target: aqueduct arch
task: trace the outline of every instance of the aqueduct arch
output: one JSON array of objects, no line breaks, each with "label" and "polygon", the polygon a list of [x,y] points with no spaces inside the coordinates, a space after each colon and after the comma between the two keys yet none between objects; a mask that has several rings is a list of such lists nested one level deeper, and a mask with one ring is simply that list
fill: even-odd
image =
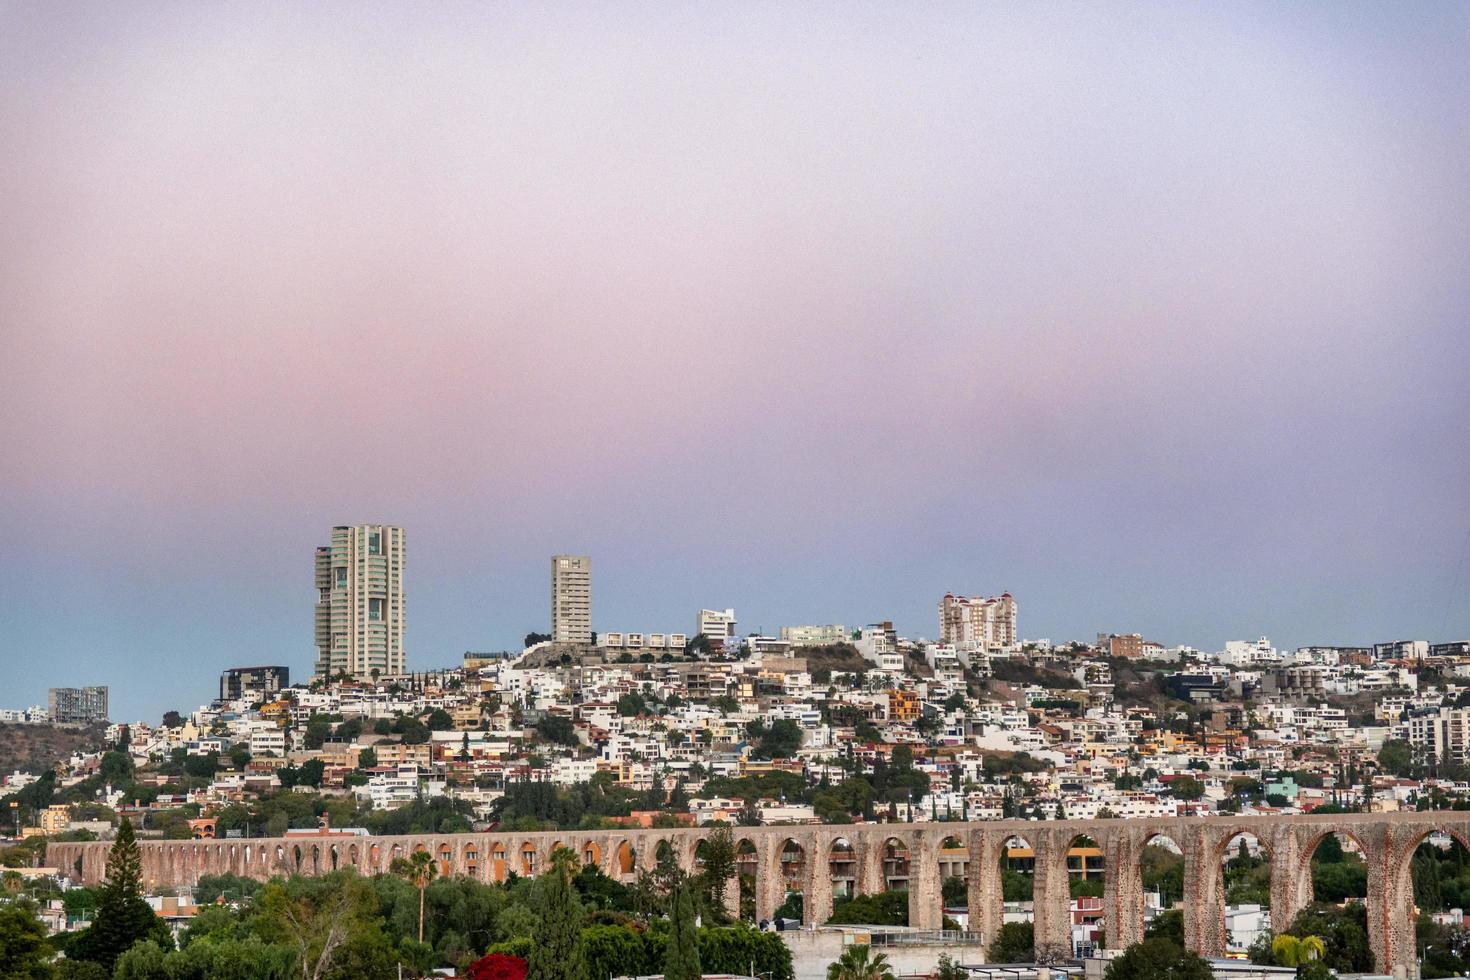
[{"label": "aqueduct arch", "polygon": [[[1152,837],[1167,837],[1183,852],[1185,943],[1205,956],[1224,951],[1222,857],[1234,838],[1249,833],[1269,856],[1272,920],[1288,923],[1311,898],[1310,861],[1318,842],[1331,832],[1356,841],[1367,867],[1367,907],[1370,937],[1380,971],[1393,972],[1413,966],[1412,887],[1408,868],[1416,847],[1432,832],[1444,832],[1463,843],[1470,841],[1470,812],[1432,811],[1421,813],[1241,816],[1131,820],[1003,821],[736,828],[736,845],[753,853],[741,865],[753,876],[756,917],[769,919],[789,889],[802,892],[804,919],[823,923],[838,896],[881,892],[890,881],[907,885],[911,926],[936,930],[941,924],[941,860],[953,876],[956,846],[965,848],[964,876],[972,931],[988,943],[999,929],[1002,906],[1001,856],[1009,837],[1021,836],[1034,853],[1033,900],[1037,945],[1069,943],[1068,844],[1081,835],[1091,838],[1102,853],[1104,922],[1108,945],[1116,949],[1141,939],[1143,894],[1138,862]],[[144,882],[159,887],[191,885],[203,875],[229,871],[262,880],[284,873],[325,874],[335,865],[373,873],[386,871],[394,857],[427,850],[447,872],[495,882],[509,872],[541,874],[558,843],[613,876],[652,870],[660,850],[692,872],[705,828],[654,831],[627,830],[565,833],[368,836],[335,833],[279,839],[139,842]],[[46,860],[92,886],[103,880],[110,842],[51,843]]]}]

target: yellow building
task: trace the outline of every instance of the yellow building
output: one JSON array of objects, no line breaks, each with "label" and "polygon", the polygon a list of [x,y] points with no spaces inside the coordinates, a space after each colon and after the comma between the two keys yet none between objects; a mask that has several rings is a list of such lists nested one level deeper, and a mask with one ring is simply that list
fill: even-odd
[{"label": "yellow building", "polygon": [[291,714],[291,701],[280,700],[262,706],[259,711],[260,717],[264,720],[271,721],[283,727],[290,722]]},{"label": "yellow building", "polygon": [[398,765],[415,763],[426,766],[430,763],[430,746],[426,743],[420,744],[378,744],[373,746],[379,765]]},{"label": "yellow building", "polygon": [[913,722],[919,718],[921,711],[921,701],[915,692],[899,689],[890,689],[887,693],[889,702],[888,715],[890,720],[901,722]]},{"label": "yellow building", "polygon": [[41,831],[48,836],[64,832],[70,820],[70,806],[57,804],[49,806],[39,814],[38,823]]},{"label": "yellow building", "polygon": [[450,713],[456,730],[475,730],[479,728],[482,720],[481,709],[478,702],[470,702],[456,706]]}]

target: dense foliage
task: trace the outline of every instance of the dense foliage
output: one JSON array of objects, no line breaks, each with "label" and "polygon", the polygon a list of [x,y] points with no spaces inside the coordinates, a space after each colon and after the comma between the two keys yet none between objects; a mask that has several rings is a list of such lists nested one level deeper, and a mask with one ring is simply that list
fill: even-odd
[{"label": "dense foliage", "polygon": [[[547,950],[540,975],[570,979],[663,973],[668,962],[671,912],[684,939],[683,954],[709,972],[746,973],[753,962],[774,980],[792,980],[790,953],[777,935],[739,924],[725,928],[711,924],[729,919],[709,901],[722,895],[735,867],[729,828],[718,828],[705,843],[706,875],[682,876],[669,864],[627,886],[588,866],[578,868],[570,851],[558,855],[560,873],[490,884],[467,878],[386,874],[366,879],[347,869],[319,877],[292,876],[262,883],[230,875],[204,876],[195,891],[202,908],[173,948],[166,927],[138,897],[128,841],[110,865],[108,887],[67,892],[68,900],[98,910],[93,928],[49,942],[29,900],[9,902],[0,918],[0,945],[13,968],[0,973],[42,980],[108,980],[115,972],[128,980],[183,980],[312,977],[322,980],[389,980],[398,976],[423,976],[438,968],[465,968],[494,952],[530,961],[537,949]],[[75,959],[52,963],[59,950]],[[486,964],[504,972],[503,957]],[[696,915],[707,925],[695,931]]]},{"label": "dense foliage", "polygon": [[1104,974],[1104,980],[1213,980],[1213,973],[1207,961],[1166,938],[1150,938],[1131,946],[1110,962]]},{"label": "dense foliage", "polygon": [[998,963],[1028,963],[1034,961],[1034,926],[1031,922],[1019,923],[1004,923],[998,931],[988,950],[988,961]]}]

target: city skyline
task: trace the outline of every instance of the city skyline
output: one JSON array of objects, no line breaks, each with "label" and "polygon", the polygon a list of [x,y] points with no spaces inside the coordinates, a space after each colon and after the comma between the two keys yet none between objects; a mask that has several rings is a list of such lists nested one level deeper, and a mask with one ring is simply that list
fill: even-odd
[{"label": "city skyline", "polygon": [[0,670],[15,706],[43,701],[49,687],[108,684],[114,714],[134,720],[207,701],[225,667],[269,662],[311,675],[314,592],[305,557],[342,521],[390,521],[414,534],[410,670],[548,630],[545,560],[553,553],[593,555],[599,567],[593,629],[687,629],[699,608],[739,610],[741,630],[891,619],[904,634],[933,636],[939,596],[1013,594],[1024,607],[1021,634],[1086,640],[1107,631],[1209,647],[1266,633],[1282,646],[1470,637],[1469,439],[1470,199],[1465,6],[1431,5],[1025,8],[493,9],[448,3],[427,11],[14,7],[0,32],[1,341]]},{"label": "city skyline", "polygon": [[[1220,635],[1218,642],[1189,636],[1159,635],[1135,623],[1108,627],[1094,632],[1058,633],[1030,629],[1024,618],[1015,641],[1047,640],[1055,643],[1100,641],[1110,633],[1141,634],[1140,640],[1163,641],[1166,646],[1193,646],[1206,651],[1224,649],[1229,641],[1253,641],[1257,635],[1268,637],[1284,651],[1307,646],[1365,646],[1411,639],[1432,643],[1463,639],[1458,636],[1440,636],[1412,630],[1391,636],[1343,636],[1282,639],[1287,635],[1264,627],[1258,632],[1246,629]],[[246,667],[246,663],[277,663],[308,678],[318,673],[316,653],[263,655],[250,662],[247,658],[199,665],[200,676],[207,675],[202,693],[195,697],[196,679],[192,670],[170,689],[178,694],[151,692],[156,696],[140,701],[135,691],[129,699],[130,677],[98,677],[98,684],[124,692],[123,705],[142,703],[148,705],[132,713],[115,715],[113,721],[146,721],[168,710],[187,712],[211,700],[210,685],[218,687],[220,674],[233,669],[264,669],[257,667]],[[404,641],[407,674],[457,666],[463,653],[481,650],[519,650],[525,633],[551,631],[552,609],[545,601],[545,588],[553,579],[548,575],[542,584],[542,607],[539,614],[543,622],[528,625],[523,631],[509,625],[486,634],[507,637],[503,642],[495,641],[415,653],[417,644],[410,632]],[[594,635],[619,628],[695,623],[708,608],[682,608],[631,614],[612,627],[592,619],[591,631]],[[894,620],[899,636],[942,643],[942,624],[945,619],[944,606],[957,596],[949,593],[927,602],[927,623],[919,615],[913,620]],[[797,616],[781,622],[762,620],[737,632],[736,636],[761,635],[776,638],[789,627],[809,627],[824,619],[819,615],[803,620]],[[27,692],[33,685],[43,693],[39,698],[11,697],[17,702],[0,707],[21,707],[33,703],[46,704],[45,691],[64,685],[36,683],[30,686],[23,680],[14,690]],[[629,583],[616,584],[616,568],[598,583],[599,601],[603,589],[626,597]],[[407,529],[400,525],[362,524],[336,527],[337,531],[374,527],[396,531],[400,540]],[[881,617],[848,616],[851,631],[881,621]],[[308,599],[308,615],[305,632],[314,632],[311,622],[321,603]],[[1008,590],[1000,597],[972,600],[978,603],[1012,599]],[[560,554],[552,556],[553,570],[558,559],[574,556]],[[541,573],[546,574],[545,557],[540,562]],[[841,616],[831,616],[826,620],[839,621]],[[69,676],[63,669],[54,676]],[[687,636],[696,635],[692,626]],[[619,614],[608,612],[609,619]],[[630,608],[654,608],[634,605]]]}]

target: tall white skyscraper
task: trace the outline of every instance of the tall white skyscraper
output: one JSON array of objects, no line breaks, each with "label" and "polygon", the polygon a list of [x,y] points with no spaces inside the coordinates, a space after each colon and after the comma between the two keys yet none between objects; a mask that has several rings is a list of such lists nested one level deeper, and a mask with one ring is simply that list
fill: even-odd
[{"label": "tall white skyscraper", "polygon": [[551,590],[552,617],[551,634],[554,642],[578,643],[590,643],[592,638],[590,610],[591,604],[590,592],[591,558],[586,556],[558,555],[552,557]]},{"label": "tall white skyscraper", "polygon": [[318,654],[315,673],[322,677],[346,674],[365,679],[405,673],[406,659],[404,648],[405,612],[404,574],[405,536],[402,528],[384,525],[335,526],[329,546],[316,548],[315,566],[318,600],[315,611],[315,631]]}]

